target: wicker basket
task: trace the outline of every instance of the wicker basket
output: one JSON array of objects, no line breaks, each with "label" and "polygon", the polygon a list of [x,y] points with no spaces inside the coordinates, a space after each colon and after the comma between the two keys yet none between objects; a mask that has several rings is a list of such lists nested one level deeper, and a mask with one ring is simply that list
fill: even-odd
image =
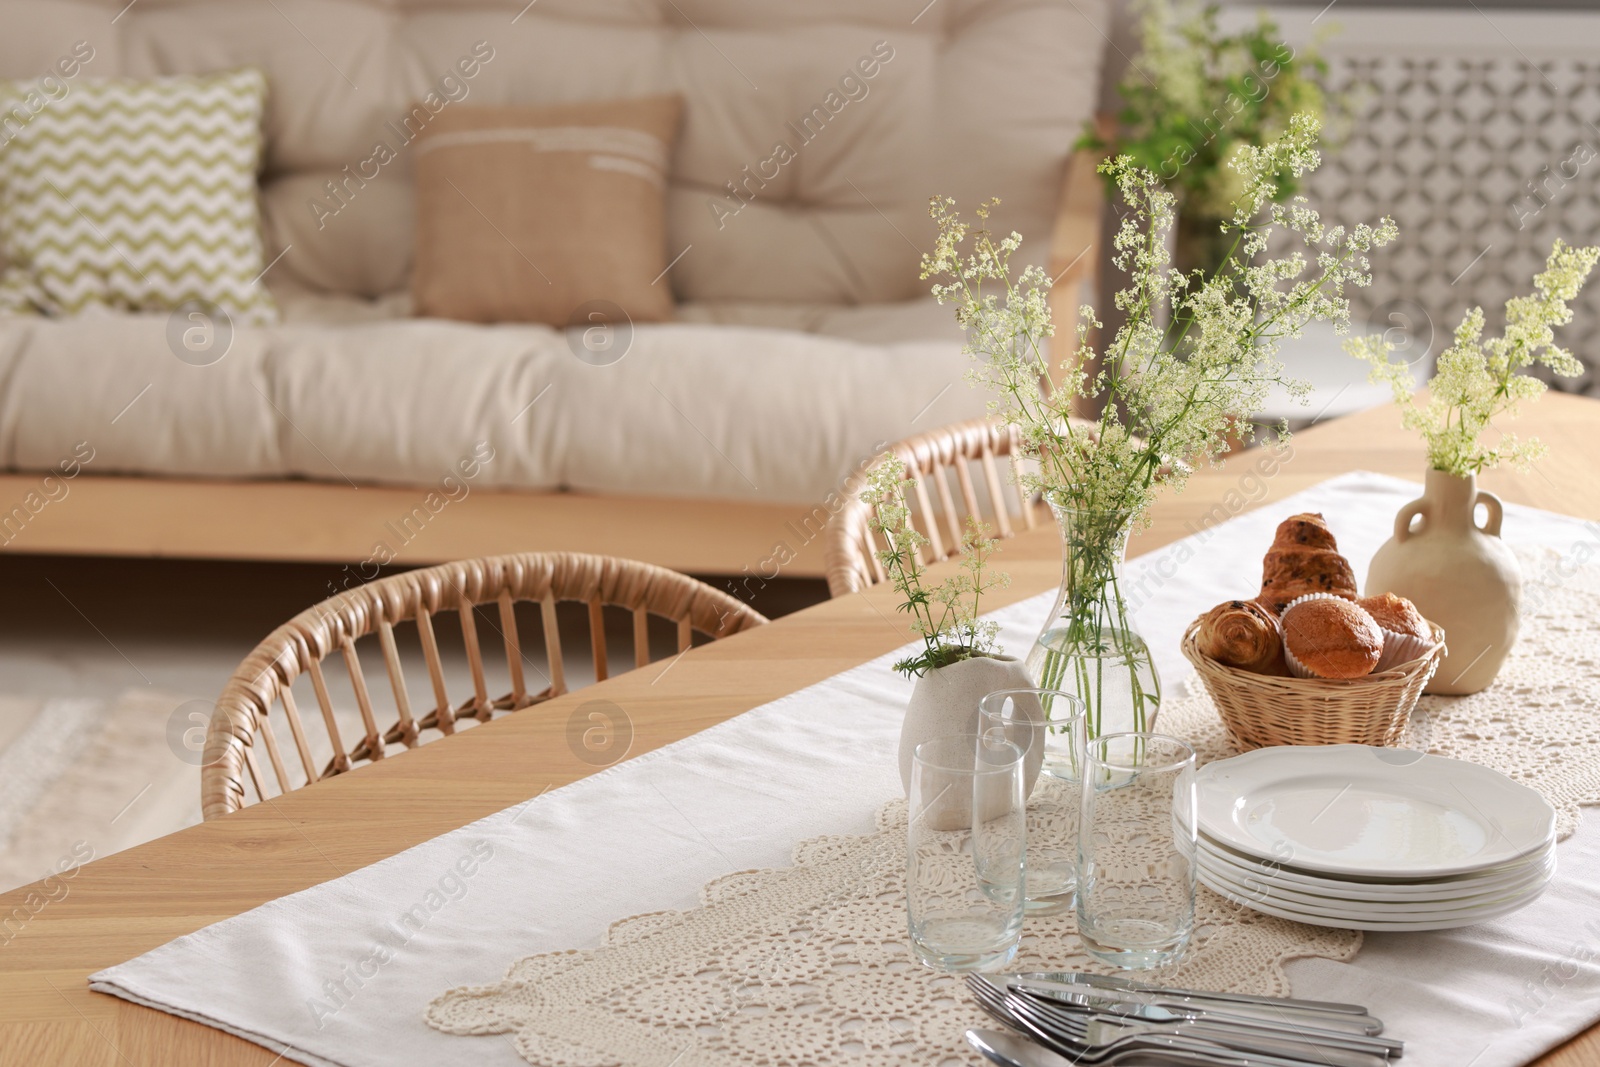
[{"label": "wicker basket", "polygon": [[1445,654],[1444,631],[1430,623],[1437,643],[1428,655],[1391,670],[1351,680],[1308,679],[1262,675],[1221,664],[1203,655],[1197,646],[1199,618],[1184,633],[1181,650],[1197,669],[1234,744],[1241,750],[1280,745],[1358,744],[1388,747],[1401,741],[1411,712]]}]

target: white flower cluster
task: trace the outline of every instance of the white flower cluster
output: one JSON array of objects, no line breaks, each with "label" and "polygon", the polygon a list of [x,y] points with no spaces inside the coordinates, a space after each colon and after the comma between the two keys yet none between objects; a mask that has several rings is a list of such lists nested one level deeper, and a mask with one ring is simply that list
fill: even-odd
[{"label": "white flower cluster", "polygon": [[1567,324],[1573,316],[1567,302],[1575,298],[1600,256],[1600,247],[1572,248],[1556,240],[1544,271],[1534,277],[1535,294],[1508,299],[1504,335],[1483,341],[1484,315],[1480,307],[1470,309],[1454,334],[1454,343],[1440,356],[1424,402],[1415,397],[1416,381],[1408,365],[1389,362],[1392,346],[1379,335],[1347,340],[1345,350],[1371,364],[1370,380],[1391,385],[1406,428],[1422,433],[1431,467],[1462,478],[1504,463],[1525,468],[1544,454],[1546,448],[1536,439],[1521,440],[1505,433],[1492,447],[1479,440],[1498,414],[1515,415],[1521,401],[1535,398],[1545,391],[1545,383],[1522,372],[1539,363],[1557,375],[1570,377],[1582,374],[1582,365],[1572,354],[1554,343],[1554,327]]},{"label": "white flower cluster", "polygon": [[[1103,352],[1091,340],[1102,326],[1091,306],[1080,309],[1076,351],[1062,363],[1055,388],[1046,383],[1045,339],[1054,334],[1047,299],[1049,278],[1036,266],[1013,278],[1009,260],[1022,241],[1016,232],[997,243],[986,229],[970,231],[948,198],[934,198],[929,209],[940,230],[935,250],[922,261],[922,276],[951,279],[932,288],[937,299],[954,303],[976,363],[970,377],[992,389],[991,413],[1020,427],[1025,452],[1040,462],[1026,485],[1071,508],[1140,519],[1162,484],[1180,487],[1195,464],[1217,461],[1235,436],[1251,437],[1250,418],[1262,409],[1273,386],[1282,384],[1303,397],[1306,384],[1288,381],[1276,356],[1280,339],[1297,336],[1311,320],[1332,321],[1341,333],[1348,328],[1347,287],[1370,284],[1369,250],[1394,241],[1399,231],[1388,217],[1377,226],[1328,227],[1300,196],[1285,204],[1270,203],[1281,182],[1318,166],[1318,119],[1296,114],[1282,138],[1234,156],[1244,191],[1223,231],[1234,235],[1232,252],[1215,273],[1186,275],[1170,268],[1167,235],[1174,222],[1174,201],[1155,175],[1121,156],[1104,164],[1130,209],[1115,238],[1114,263],[1130,280],[1114,301],[1126,320]],[[1094,422],[1068,421],[1076,400],[1089,399],[1101,412]],[[1298,249],[1273,252],[1273,238],[1292,233]],[[987,220],[993,200],[976,209]]]}]

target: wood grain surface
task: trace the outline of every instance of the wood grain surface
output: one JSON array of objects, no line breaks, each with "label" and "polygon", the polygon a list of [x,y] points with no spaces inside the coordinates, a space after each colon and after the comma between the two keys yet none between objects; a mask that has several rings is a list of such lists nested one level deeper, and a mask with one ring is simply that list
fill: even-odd
[{"label": "wood grain surface", "polygon": [[[318,884],[595,771],[567,747],[567,719],[585,701],[602,696],[624,709],[634,726],[633,756],[654,749],[882,654],[909,639],[893,610],[893,591],[880,587],[808,609],[761,627],[327,782],[88,864],[35,913],[26,888],[0,896],[0,1065],[98,1067],[208,1064],[270,1067],[275,1053],[208,1028],[87,991],[86,975],[266,901]],[[1245,452],[1221,469],[1199,472],[1183,494],[1161,500],[1152,527],[1138,536],[1131,552],[1145,552],[1247,509],[1265,506],[1337,474],[1363,468],[1420,480],[1424,465],[1421,446],[1399,428],[1395,410],[1385,407],[1315,427],[1297,436],[1280,460],[1263,451]],[[1600,402],[1550,395],[1529,408],[1516,430],[1545,438],[1551,454],[1533,473],[1494,472],[1481,481],[1508,500],[1600,521]],[[1014,576],[993,607],[1054,587],[1061,569],[1056,533],[1042,528],[1005,543],[998,562]],[[1600,1030],[1592,1030],[1538,1061],[1544,1067],[1600,1064]]]},{"label": "wood grain surface", "polygon": [[[577,551],[624,556],[694,574],[740,574],[745,567],[758,571],[780,539],[798,556],[787,569],[796,577],[823,576],[820,528],[829,515],[826,509],[760,501],[712,500],[477,488],[433,514],[424,505],[427,488],[284,480],[236,481],[81,474],[67,483],[68,496],[44,506],[24,524],[8,527],[0,541],[2,553],[348,563],[373,558],[380,543],[398,565],[416,566],[522,551]],[[41,489],[41,474],[0,473],[0,502],[14,503]]]}]

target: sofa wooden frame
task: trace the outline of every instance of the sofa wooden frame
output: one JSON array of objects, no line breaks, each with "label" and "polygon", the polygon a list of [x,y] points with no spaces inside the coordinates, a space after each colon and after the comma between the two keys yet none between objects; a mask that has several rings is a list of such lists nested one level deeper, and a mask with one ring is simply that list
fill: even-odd
[{"label": "sofa wooden frame", "polygon": [[[476,490],[403,544],[389,531],[397,518],[411,514],[422,494],[418,488],[350,485],[284,479],[230,480],[80,474],[52,501],[42,490],[42,471],[0,474],[0,553],[341,563],[351,570],[351,584],[377,576],[376,564],[420,565],[524,551],[570,551],[622,556],[693,574],[732,576],[750,583],[783,576],[821,578],[825,573],[817,509],[798,504],[621,496],[576,493]],[[1094,152],[1078,151],[1064,165],[1048,261],[1054,284],[1051,301],[1059,337],[1070,339],[1083,294],[1097,292],[1103,201]],[[10,509],[31,495],[36,508],[18,519]]]}]

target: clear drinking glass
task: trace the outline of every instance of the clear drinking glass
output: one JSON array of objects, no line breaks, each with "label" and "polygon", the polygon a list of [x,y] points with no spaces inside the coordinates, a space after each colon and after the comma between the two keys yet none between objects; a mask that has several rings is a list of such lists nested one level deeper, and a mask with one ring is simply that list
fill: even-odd
[{"label": "clear drinking glass", "polygon": [[[1026,907],[1029,914],[1055,914],[1070,908],[1077,880],[1078,836],[1081,803],[1079,778],[1084,742],[1083,705],[1076,696],[1057,690],[1009,689],[989,693],[979,704],[980,731],[987,737],[1008,740],[1023,749],[1025,774],[1036,773],[1043,765],[1027,798],[1026,833]],[[1070,775],[1051,773],[1053,760],[1058,771],[1071,771]]]},{"label": "clear drinking glass", "polygon": [[1194,926],[1196,870],[1195,753],[1189,745],[1175,738],[1151,733],[1119,733],[1088,741],[1085,748],[1078,877],[1077,910],[1080,938],[1089,954],[1112,965],[1143,970],[1173,961],[1186,947]]},{"label": "clear drinking glass", "polygon": [[913,949],[924,964],[947,971],[979,970],[1005,964],[1016,954],[1024,915],[1025,811],[1023,749],[1010,742],[977,734],[959,734],[929,740],[917,746],[913,754],[908,815],[907,884],[908,927]]}]

